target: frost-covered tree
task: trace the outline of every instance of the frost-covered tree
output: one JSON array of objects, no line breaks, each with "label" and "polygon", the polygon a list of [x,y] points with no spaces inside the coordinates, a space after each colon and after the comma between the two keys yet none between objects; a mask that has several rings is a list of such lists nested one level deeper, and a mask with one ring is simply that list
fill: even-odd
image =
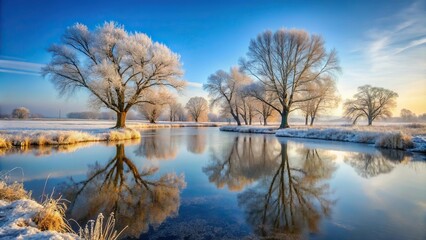
[{"label": "frost-covered tree", "polygon": [[49,77],[61,94],[70,93],[82,88],[87,90],[93,98],[91,102],[98,106],[103,106],[112,110],[117,114],[116,128],[125,127],[126,114],[132,107],[145,101],[144,97],[147,89],[156,86],[168,86],[174,88],[182,88],[185,82],[180,79],[183,73],[181,69],[180,57],[164,45],[153,41],[146,35],[142,33],[127,33],[123,27],[113,22],[108,22],[92,31],[82,24],[77,23],[66,30],[59,44],[54,44],[48,49],[52,56],[50,63],[43,70],[43,75]]},{"label": "frost-covered tree", "polygon": [[139,104],[138,108],[140,113],[151,123],[156,123],[157,120],[166,109],[167,105],[171,102],[175,102],[175,98],[168,91],[164,89],[159,89],[161,90],[147,90],[145,94],[145,102]]},{"label": "frost-covered tree", "polygon": [[241,92],[240,90],[238,95],[240,100],[238,105],[240,114],[246,125],[252,125],[253,118],[259,113],[256,110],[256,98],[252,97],[248,92],[244,91],[244,87]]},{"label": "frost-covered tree", "polygon": [[240,72],[238,68],[235,67],[230,69],[230,74],[223,70],[219,70],[215,73],[209,76],[207,83],[203,85],[203,89],[207,91],[211,100],[211,107],[218,105],[223,111],[228,111],[232,117],[237,123],[237,125],[241,125],[240,114],[241,98],[240,94],[244,86],[250,83],[251,79],[246,75]]},{"label": "frost-covered tree", "polygon": [[205,98],[201,97],[194,97],[190,98],[185,107],[187,110],[189,114],[195,122],[199,122],[200,118],[207,120],[207,116],[209,108],[208,106],[208,102]]},{"label": "frost-covered tree", "polygon": [[185,116],[185,111],[181,103],[173,102],[171,102],[168,104],[169,108],[169,120],[172,121],[183,121],[186,119]]},{"label": "frost-covered tree", "polygon": [[293,105],[311,99],[302,97],[299,93],[305,91],[308,83],[317,81],[326,75],[332,74],[339,69],[339,66],[335,50],[327,51],[325,47],[325,43],[322,37],[317,35],[311,35],[305,31],[301,30],[293,30],[281,29],[273,33],[270,31],[265,31],[250,41],[249,49],[247,53],[247,58],[240,61],[242,68],[256,78],[264,87],[264,91],[273,93],[277,98],[279,102],[278,106],[269,102],[261,96],[255,95],[259,100],[269,105],[281,114],[281,121],[280,128],[288,128],[288,116],[292,109]]},{"label": "frost-covered tree", "polygon": [[11,113],[12,117],[12,118],[25,119],[29,118],[30,114],[30,113],[29,109],[28,109],[24,107],[18,107],[20,108],[13,109],[12,114]]},{"label": "frost-covered tree", "polygon": [[[248,95],[255,99],[253,105],[254,103],[254,111],[260,116],[264,126],[266,126],[269,118],[278,114],[273,114],[279,112],[274,109],[279,107],[279,102],[277,96],[272,92],[267,92],[262,84],[258,82],[246,86],[243,91]],[[258,99],[264,99],[262,101]],[[272,107],[275,106],[275,108]]]},{"label": "frost-covered tree", "polygon": [[417,118],[416,114],[411,111],[412,110],[407,109],[403,108],[405,109],[401,109],[400,115],[402,119],[402,120],[407,121],[413,121],[417,120]]},{"label": "frost-covered tree", "polygon": [[312,126],[317,116],[322,113],[326,112],[329,110],[337,107],[340,101],[340,96],[337,89],[335,79],[329,77],[313,82],[307,87],[307,91],[301,93],[305,98],[309,98],[311,100],[300,102],[297,106],[305,116],[305,125],[308,125],[308,121],[310,118],[310,125]]},{"label": "frost-covered tree", "polygon": [[353,99],[346,100],[344,104],[345,116],[353,121],[353,125],[361,118],[366,118],[368,122],[368,125],[372,125],[373,121],[376,119],[384,118],[393,116],[391,111],[396,105],[396,99],[399,95],[397,93],[390,90],[378,87],[374,87],[370,85],[366,85],[358,87],[358,91],[353,97]]}]

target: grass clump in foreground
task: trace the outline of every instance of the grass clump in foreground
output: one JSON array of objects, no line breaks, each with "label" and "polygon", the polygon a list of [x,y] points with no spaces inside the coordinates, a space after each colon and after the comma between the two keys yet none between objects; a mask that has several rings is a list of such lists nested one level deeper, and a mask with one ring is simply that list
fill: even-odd
[{"label": "grass clump in foreground", "polygon": [[[115,220],[113,212],[104,225],[104,217],[102,213],[99,214],[96,221],[90,220],[83,229],[79,226],[78,234],[74,232],[68,221],[66,220],[65,215],[67,209],[66,200],[60,197],[56,199],[51,194],[41,204],[41,208],[37,211],[31,219],[40,231],[52,231],[60,233],[67,233],[74,234],[76,238],[91,240],[116,240],[125,229],[125,228],[119,232],[115,229]],[[11,202],[23,199],[27,199],[35,201],[31,199],[31,192],[27,192],[23,187],[22,183],[15,182],[8,184],[4,176],[0,176],[0,200]]]},{"label": "grass clump in foreground", "polygon": [[54,199],[52,195],[48,197],[42,203],[42,210],[37,213],[33,220],[41,231],[54,231],[63,233],[68,232],[72,232],[72,229],[65,218],[65,214],[67,207],[65,203],[65,200],[60,197],[58,199]]},{"label": "grass clump in foreground", "polygon": [[108,219],[106,223],[104,225],[104,217],[102,213],[100,213],[97,218],[96,221],[92,220],[89,221],[86,225],[84,229],[84,230],[80,227],[79,233],[79,237],[83,239],[92,240],[116,240],[125,229],[125,228],[118,232],[114,229],[115,227],[115,220],[114,215],[112,212]]}]

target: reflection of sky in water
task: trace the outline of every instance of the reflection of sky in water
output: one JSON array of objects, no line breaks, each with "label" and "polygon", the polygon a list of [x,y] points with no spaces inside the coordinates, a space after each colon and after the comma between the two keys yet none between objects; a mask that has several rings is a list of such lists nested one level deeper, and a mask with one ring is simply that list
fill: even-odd
[{"label": "reflection of sky in water", "polygon": [[[140,170],[147,167],[159,167],[148,179],[156,180],[169,173],[184,174],[186,185],[180,195],[179,215],[172,214],[158,218],[143,237],[148,238],[176,237],[237,239],[246,236],[275,234],[278,238],[300,235],[320,239],[426,239],[426,233],[426,162],[416,161],[422,157],[401,152],[379,150],[373,147],[359,144],[336,143],[296,139],[292,140],[278,139],[271,135],[255,135],[220,132],[215,128],[180,128],[143,131],[140,142],[125,143],[125,155]],[[116,145],[92,144],[88,146],[83,145],[68,149],[28,150],[24,153],[17,151],[0,155],[0,170],[5,171],[16,167],[23,168],[24,176],[19,169],[10,174],[15,179],[24,179],[26,188],[31,189],[37,199],[43,191],[45,180],[49,177],[45,192],[60,191],[58,185],[72,177],[77,181],[88,179],[90,167],[97,163],[102,167],[117,155]],[[276,187],[291,189],[288,180],[295,178],[293,195],[300,191],[306,191],[302,195],[315,211],[307,210],[288,192],[280,193]],[[282,203],[282,207],[294,208],[293,223],[287,221],[282,213],[277,213],[277,203]],[[315,197],[316,193],[329,204],[329,212],[325,211]],[[269,216],[265,217],[255,212],[256,208],[261,212],[265,205],[275,206],[267,210]],[[281,174],[282,180],[274,182],[274,175],[281,169],[291,173]],[[270,186],[271,203],[263,201]],[[272,216],[279,217],[275,229],[270,220]],[[251,197],[260,197],[260,202],[250,201]],[[280,202],[277,195],[288,199]],[[294,198],[294,205],[289,205],[290,198]]]}]

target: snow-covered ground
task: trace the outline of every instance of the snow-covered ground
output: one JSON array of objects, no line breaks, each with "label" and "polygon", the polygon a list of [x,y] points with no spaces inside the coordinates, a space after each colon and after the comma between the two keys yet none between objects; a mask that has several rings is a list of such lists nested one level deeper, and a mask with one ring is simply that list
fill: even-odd
[{"label": "snow-covered ground", "polygon": [[278,137],[303,138],[326,140],[350,142],[360,143],[373,144],[377,147],[396,149],[400,149],[419,152],[426,152],[426,124],[387,124],[389,125],[373,126],[355,126],[357,127],[349,126],[325,125],[318,127],[297,126],[292,128],[278,130],[276,125],[267,127],[263,126],[222,126],[219,130],[224,131],[246,133],[251,133],[274,134]]},{"label": "snow-covered ground", "polygon": [[111,141],[135,139],[140,138],[140,134],[137,130],[149,128],[162,128],[185,127],[212,127],[219,126],[219,124],[213,123],[170,122],[160,122],[157,124],[153,124],[141,121],[128,121],[126,129],[116,130],[118,129],[110,129],[115,125],[115,121],[97,120],[0,120],[0,148],[4,148],[14,146],[43,145],[64,145],[82,142],[105,141]]},{"label": "snow-covered ground", "polygon": [[77,235],[70,233],[60,233],[52,231],[41,231],[34,222],[33,219],[36,214],[42,210],[43,206],[33,200],[27,199],[21,199],[8,203],[10,202],[0,200],[0,239],[10,240],[15,239],[32,239],[36,240],[40,239],[65,239],[63,240],[72,239],[80,239]]}]

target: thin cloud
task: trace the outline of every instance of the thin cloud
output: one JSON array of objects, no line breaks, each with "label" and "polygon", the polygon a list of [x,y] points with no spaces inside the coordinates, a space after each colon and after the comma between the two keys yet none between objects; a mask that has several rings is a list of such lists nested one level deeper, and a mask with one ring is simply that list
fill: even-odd
[{"label": "thin cloud", "polygon": [[202,88],[202,83],[194,82],[189,82],[188,80],[187,85],[188,86],[199,88]]},{"label": "thin cloud", "polygon": [[341,86],[340,90],[343,95],[348,97],[355,93],[357,87],[366,84],[372,84],[396,91],[399,95],[396,113],[402,108],[408,108],[420,114],[423,108],[418,102],[425,102],[426,85],[424,81],[426,74],[426,58],[424,57],[426,53],[426,17],[425,2],[414,2],[409,6],[398,11],[384,19],[377,19],[373,28],[366,30],[364,39],[357,44],[357,48],[350,52],[351,60],[343,67],[344,71],[343,74],[345,81]]},{"label": "thin cloud", "polygon": [[[401,64],[401,58],[407,58],[411,53],[413,57],[417,55],[415,50],[422,47],[426,42],[426,14],[424,7],[422,2],[415,2],[407,8],[384,20],[384,25],[374,29],[368,30],[367,35],[368,39],[366,43],[367,47],[365,53],[368,60],[373,71],[378,71],[390,69]],[[407,50],[412,50],[411,52],[407,52]]]},{"label": "thin cloud", "polygon": [[19,74],[40,75],[41,69],[45,65],[43,64],[35,63],[22,61],[8,60],[0,59],[0,72],[15,73]]}]

